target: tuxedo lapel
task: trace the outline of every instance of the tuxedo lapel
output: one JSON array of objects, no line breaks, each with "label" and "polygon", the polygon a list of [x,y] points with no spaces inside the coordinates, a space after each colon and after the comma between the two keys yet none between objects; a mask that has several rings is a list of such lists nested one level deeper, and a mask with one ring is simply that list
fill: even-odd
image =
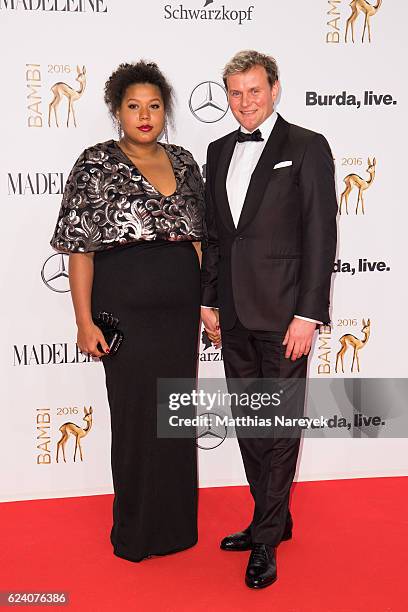
[{"label": "tuxedo lapel", "polygon": [[227,139],[220,153],[218,161],[215,183],[215,188],[216,200],[218,204],[219,213],[222,218],[225,225],[229,230],[235,232],[236,230],[228,200],[226,185],[228,171],[236,142],[236,132],[233,132]]},{"label": "tuxedo lapel", "polygon": [[272,174],[272,170],[276,162],[281,161],[281,152],[289,131],[289,125],[279,114],[275,125],[265,146],[257,165],[252,174],[239,220],[237,230],[240,231],[249,224],[254,217],[262,201],[264,192]]}]

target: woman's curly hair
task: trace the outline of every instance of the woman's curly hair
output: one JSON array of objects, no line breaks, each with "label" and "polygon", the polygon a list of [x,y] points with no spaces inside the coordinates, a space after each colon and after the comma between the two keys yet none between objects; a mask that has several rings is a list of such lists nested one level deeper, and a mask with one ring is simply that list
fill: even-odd
[{"label": "woman's curly hair", "polygon": [[157,86],[160,91],[164,106],[166,116],[171,123],[173,121],[174,103],[174,92],[172,87],[158,67],[156,63],[151,62],[149,63],[144,60],[141,60],[136,63],[122,63],[111,75],[105,84],[104,92],[104,99],[113,118],[115,119],[117,110],[120,108],[123,98],[128,87],[135,84],[146,83]]}]

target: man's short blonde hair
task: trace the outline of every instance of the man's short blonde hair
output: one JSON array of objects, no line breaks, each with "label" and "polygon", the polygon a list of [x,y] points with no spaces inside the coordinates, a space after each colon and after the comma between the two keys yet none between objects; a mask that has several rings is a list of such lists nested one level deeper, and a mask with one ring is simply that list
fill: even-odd
[{"label": "man's short blonde hair", "polygon": [[278,67],[275,59],[271,56],[252,50],[243,50],[236,53],[230,61],[226,65],[223,71],[223,79],[225,87],[227,87],[227,77],[233,74],[246,71],[257,65],[263,66],[266,70],[268,81],[271,87],[278,79]]}]

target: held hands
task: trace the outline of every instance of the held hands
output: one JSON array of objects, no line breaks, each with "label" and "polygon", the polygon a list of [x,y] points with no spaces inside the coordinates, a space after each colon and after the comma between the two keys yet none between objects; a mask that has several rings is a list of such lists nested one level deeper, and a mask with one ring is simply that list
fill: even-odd
[{"label": "held hands", "polygon": [[316,323],[303,320],[294,317],[287,330],[283,343],[286,348],[285,357],[294,361],[304,355],[308,355],[310,350],[314,332],[316,328]]},{"label": "held hands", "polygon": [[[100,329],[92,322],[88,324],[79,326],[78,325],[77,342],[78,346],[83,353],[87,353],[95,357],[102,357],[106,354],[109,354],[109,347],[105,340],[104,336]],[[98,343],[100,344],[104,352],[100,352],[97,347]]]},{"label": "held hands", "polygon": [[219,324],[219,314],[217,309],[209,308],[205,308],[201,307],[201,317],[204,327],[209,338],[216,348],[220,348],[221,344],[221,336]]}]

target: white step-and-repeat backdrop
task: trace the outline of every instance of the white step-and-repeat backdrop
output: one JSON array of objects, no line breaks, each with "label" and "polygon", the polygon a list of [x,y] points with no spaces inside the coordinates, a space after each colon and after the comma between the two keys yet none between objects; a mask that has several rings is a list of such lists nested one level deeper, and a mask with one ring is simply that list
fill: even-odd
[{"label": "white step-and-repeat backdrop", "polygon": [[[0,0],[0,39],[2,62],[2,91],[1,100],[2,145],[0,182],[1,212],[1,374],[2,442],[0,446],[2,469],[1,498],[6,500],[93,494],[111,492],[109,415],[102,364],[90,361],[75,348],[76,333],[67,278],[67,258],[53,252],[49,246],[67,173],[83,148],[116,136],[103,101],[103,84],[118,64],[143,58],[156,61],[174,85],[177,95],[176,127],[169,139],[191,150],[199,163],[204,165],[207,144],[235,127],[220,76],[225,62],[239,49],[252,48],[274,55],[280,66],[282,89],[278,110],[287,120],[326,134],[335,156],[339,202],[339,245],[333,285],[333,326],[320,330],[310,364],[310,377],[407,377],[405,307],[407,303],[406,261],[405,254],[408,215],[405,201],[406,147],[406,25],[408,21],[408,4],[403,0],[322,0],[285,2],[274,0],[152,0],[146,3],[129,0]],[[297,479],[304,480],[407,474],[407,440],[378,437],[374,439],[307,439],[303,444]],[[201,487],[245,483],[237,442],[228,438],[221,443],[206,444],[199,450]],[[203,340],[199,355],[201,376],[222,376],[222,354]],[[65,445],[66,461],[56,460],[57,446],[66,422],[73,422],[81,428],[83,458],[74,457],[75,438],[72,434]],[[351,372],[352,345],[344,356],[345,374],[335,372],[336,357],[344,334],[355,335],[361,370]],[[178,359],[176,346],[168,359]],[[61,97],[53,100],[56,83]],[[68,122],[68,102],[74,110]]]}]

